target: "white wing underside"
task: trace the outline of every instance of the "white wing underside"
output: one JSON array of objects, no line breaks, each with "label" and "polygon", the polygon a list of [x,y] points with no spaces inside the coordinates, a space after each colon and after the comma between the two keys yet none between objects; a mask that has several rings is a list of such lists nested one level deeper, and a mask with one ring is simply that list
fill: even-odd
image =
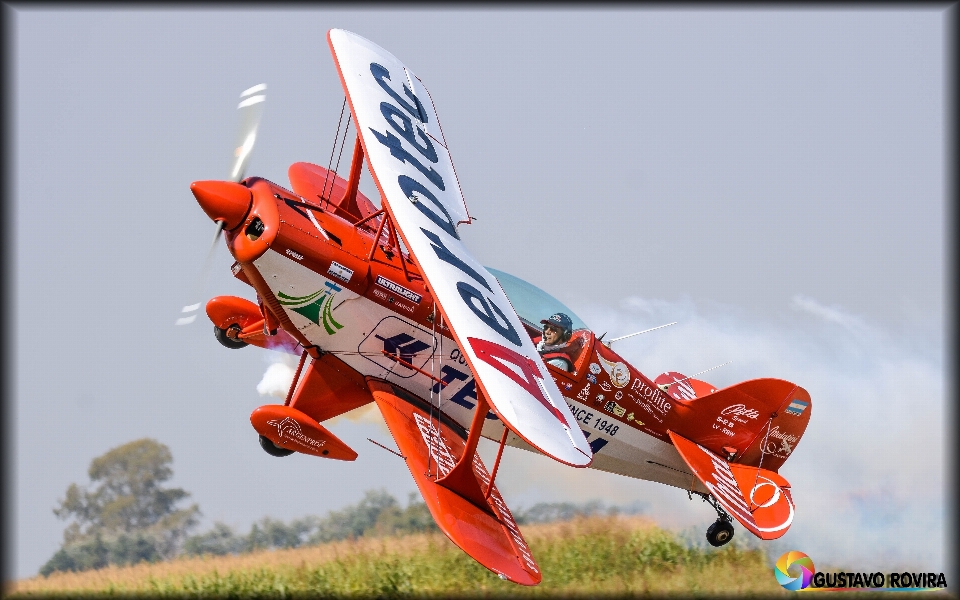
[{"label": "white wing underside", "polygon": [[460,240],[456,230],[458,223],[469,222],[469,216],[433,103],[422,82],[393,55],[368,40],[347,31],[331,29],[328,38],[364,148],[370,170],[403,241],[413,255],[475,377],[492,408],[511,429],[544,454],[569,465],[584,467],[592,462],[592,452],[560,392],[495,277],[470,255]]}]

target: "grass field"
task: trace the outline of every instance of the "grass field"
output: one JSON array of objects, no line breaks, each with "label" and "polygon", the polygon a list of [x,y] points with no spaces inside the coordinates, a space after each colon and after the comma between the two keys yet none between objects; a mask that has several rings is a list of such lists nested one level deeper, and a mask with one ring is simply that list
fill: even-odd
[{"label": "grass field", "polygon": [[680,594],[713,595],[781,595],[787,593],[777,584],[763,552],[732,547],[705,550],[685,547],[676,537],[640,517],[600,517],[524,527],[524,534],[543,573],[543,584],[528,588],[503,581],[468,557],[441,534],[422,534],[393,538],[364,538],[290,550],[281,550],[222,557],[206,557],[74,573],[61,573],[16,582],[5,591],[13,597],[51,596],[68,597],[96,595],[205,596],[238,598],[308,596],[377,596],[382,597],[448,595],[500,597]]}]

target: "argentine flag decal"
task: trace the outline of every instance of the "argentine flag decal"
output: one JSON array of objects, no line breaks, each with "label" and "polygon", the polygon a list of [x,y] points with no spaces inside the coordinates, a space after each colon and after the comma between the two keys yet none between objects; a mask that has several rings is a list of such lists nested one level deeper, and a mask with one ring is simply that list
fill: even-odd
[{"label": "argentine flag decal", "polygon": [[802,414],[809,404],[810,402],[798,399],[796,399],[791,402],[791,404],[787,407],[786,412],[793,415],[798,416]]}]

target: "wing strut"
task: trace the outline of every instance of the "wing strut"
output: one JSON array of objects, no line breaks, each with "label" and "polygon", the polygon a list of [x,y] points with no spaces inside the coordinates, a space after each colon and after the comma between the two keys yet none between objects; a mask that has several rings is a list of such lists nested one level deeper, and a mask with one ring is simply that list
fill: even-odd
[{"label": "wing strut", "polygon": [[488,486],[487,491],[484,497],[488,499],[493,489],[493,484],[495,479],[509,431],[509,428],[504,425],[504,431],[502,435],[498,452],[490,477],[490,482]]},{"label": "wing strut", "polygon": [[[450,472],[445,476],[436,480],[437,485],[442,486],[458,494],[480,509],[492,515],[492,511],[484,493],[481,489],[474,472],[474,462],[478,443],[484,422],[489,410],[489,406],[483,393],[478,388],[476,409],[461,458]],[[488,488],[488,493],[493,487],[493,481],[492,476]]]},{"label": "wing strut", "polygon": [[363,213],[358,204],[356,199],[357,195],[364,155],[363,147],[359,133],[358,134],[353,153],[349,177],[346,188],[342,197],[337,203],[338,207],[358,218],[362,217]]},{"label": "wing strut", "polygon": [[[373,260],[385,227],[388,229],[388,241],[391,250],[395,248],[397,256],[399,256],[402,269],[404,273],[406,281],[412,281],[412,279],[406,265],[407,259],[404,258],[396,233],[396,228],[385,210],[380,210],[358,221],[354,225],[355,229],[379,216],[382,217],[374,235],[373,243],[367,257],[367,262],[372,262]],[[390,255],[381,247],[381,251],[390,259]],[[392,265],[392,263],[382,263]]]},{"label": "wing strut", "polygon": [[299,380],[308,352],[304,350],[301,355],[298,366],[285,400],[284,406],[289,406],[290,404]]}]

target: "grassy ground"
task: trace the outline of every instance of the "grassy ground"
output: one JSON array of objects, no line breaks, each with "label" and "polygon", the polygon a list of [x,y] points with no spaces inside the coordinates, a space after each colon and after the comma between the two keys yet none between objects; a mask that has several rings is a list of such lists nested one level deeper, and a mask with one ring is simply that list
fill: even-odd
[{"label": "grassy ground", "polygon": [[272,551],[237,556],[196,558],[76,573],[61,573],[19,581],[7,590],[14,597],[50,596],[69,597],[97,595],[206,596],[238,598],[308,596],[377,596],[381,597],[451,595],[474,597],[641,595],[679,593],[685,595],[783,595],[762,552],[731,547],[719,550],[688,549],[672,535],[640,517],[622,518],[607,517],[524,527],[524,534],[543,573],[543,582],[537,587],[525,587],[502,581],[479,565],[440,534],[345,541],[306,548]]}]

